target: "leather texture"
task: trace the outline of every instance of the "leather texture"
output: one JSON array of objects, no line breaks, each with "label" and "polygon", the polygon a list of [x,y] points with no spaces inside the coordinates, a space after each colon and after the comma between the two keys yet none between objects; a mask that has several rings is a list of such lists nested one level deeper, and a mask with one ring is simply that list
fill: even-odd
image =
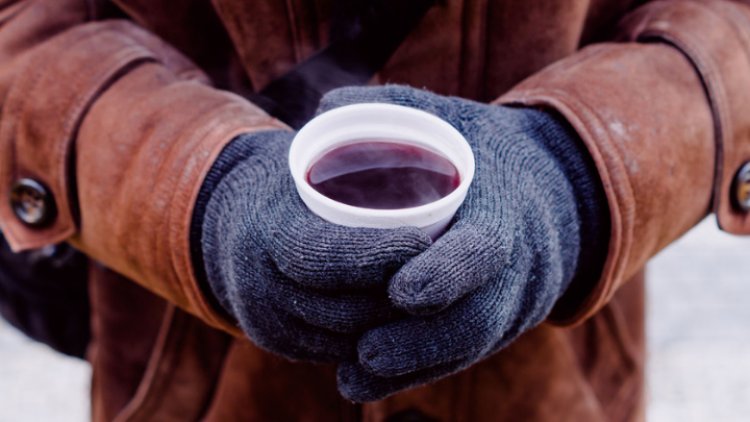
[{"label": "leather texture", "polygon": [[[91,99],[91,86],[87,91],[77,84],[76,78],[92,80],[102,79],[104,83],[117,66],[116,59],[84,74],[80,72],[80,63],[74,63],[80,56],[66,56],[55,71],[45,72],[54,61],[48,61],[52,52],[66,49],[81,38],[62,31],[86,20],[89,12],[82,2],[66,4],[49,2],[33,5],[21,1],[5,5],[0,14],[0,20],[3,24],[0,46],[4,66],[0,72],[0,91],[3,99],[2,118],[0,126],[0,194],[8,199],[13,181],[23,177],[30,177],[43,182],[55,198],[58,216],[52,224],[42,229],[28,230],[15,216],[7,200],[3,201],[0,210],[0,229],[14,250],[28,249],[65,240],[76,232],[70,202],[71,179],[68,160],[75,123],[81,116],[82,110]],[[59,86],[60,71],[66,72],[71,84],[79,89],[69,89],[53,97],[47,97],[52,85]],[[122,60],[128,62],[132,57]]]},{"label": "leather texture", "polygon": [[[212,89],[194,80],[182,80],[161,64],[147,63],[133,70],[113,84],[91,109],[81,126],[77,142],[77,171],[81,224],[79,233],[70,241],[79,249],[113,269],[135,280],[184,309],[201,316],[211,324],[236,333],[240,332],[236,326],[207,303],[196,280],[190,254],[188,228],[201,182],[215,158],[226,144],[238,134],[284,127],[235,95]],[[120,119],[123,112],[129,119]]]},{"label": "leather texture", "polygon": [[[649,258],[700,221],[710,210],[715,152],[711,115],[700,80],[685,57],[673,48],[662,44],[639,45],[627,44],[589,46],[575,56],[561,61],[525,81],[501,98],[503,103],[552,107],[565,116],[588,146],[597,165],[609,201],[611,230],[609,251],[601,279],[583,303],[565,312],[558,311],[559,323],[574,323],[595,313],[614,293],[617,288],[643,266]],[[676,108],[673,101],[678,96],[692,106]],[[586,75],[586,83],[581,82],[580,75]]]},{"label": "leather texture", "polygon": [[[236,326],[207,303],[195,279],[191,262],[187,230],[200,183],[223,146],[240,133],[285,127],[239,96],[208,87],[208,78],[187,58],[156,37],[132,23],[119,19],[76,25],[19,56],[15,74],[7,77],[0,134],[0,157],[4,160],[0,177],[1,193],[9,196],[8,188],[20,177],[31,177],[48,187],[57,202],[58,216],[49,228],[29,228],[16,218],[7,200],[0,207],[0,227],[13,250],[23,250],[65,240],[111,268],[151,288],[151,290],[224,330],[240,333]],[[71,25],[87,18],[91,10],[72,0],[67,6],[56,2],[30,1],[19,7],[11,23],[21,25],[21,39],[38,40],[60,26]],[[7,44],[19,37],[18,32],[4,27]],[[60,16],[60,20],[42,20],[39,15]],[[67,18],[74,10],[80,13]]]},{"label": "leather texture", "polygon": [[[19,177],[36,178],[52,191],[60,214],[49,227],[33,230],[18,222],[4,199],[0,204],[0,228],[16,251],[66,239],[113,271],[92,277],[94,341],[90,357],[94,367],[94,420],[387,420],[394,415],[421,415],[440,420],[602,420],[629,421],[643,418],[643,278],[640,270],[649,258],[715,209],[723,228],[736,233],[748,233],[748,217],[732,208],[727,186],[750,149],[743,106],[749,93],[747,5],[727,0],[614,0],[517,2],[508,0],[451,0],[432,9],[371,83],[396,82],[477,100],[509,103],[555,108],[572,123],[595,159],[608,196],[612,223],[609,258],[600,282],[559,303],[562,327],[544,325],[527,333],[502,352],[446,380],[359,407],[341,400],[328,369],[274,358],[241,338],[231,339],[205,324],[238,334],[236,327],[207,302],[189,264],[188,230],[192,206],[205,173],[220,150],[236,133],[282,127],[239,95],[258,90],[328,43],[332,0],[186,0],[179,5],[163,0],[115,0],[119,13],[105,0],[11,0],[0,3],[0,195]],[[129,297],[120,291],[136,287],[127,278],[146,288]],[[298,401],[289,406],[288,393]]]},{"label": "leather texture", "polygon": [[198,420],[211,403],[211,396],[221,374],[225,356],[231,343],[231,337],[225,333],[214,329],[164,301],[124,277],[101,266],[92,266],[90,273],[92,302],[96,309],[91,324],[97,341],[89,351],[89,359],[94,367],[92,385],[92,419],[101,421]]},{"label": "leather texture", "polygon": [[[622,23],[621,39],[629,41],[660,42],[671,44],[686,56],[697,70],[705,88],[712,114],[717,157],[714,182],[713,209],[717,216],[719,227],[728,232],[738,234],[750,234],[750,213],[744,212],[733,203],[733,181],[738,169],[745,163],[750,161],[750,116],[747,112],[747,105],[750,100],[750,90],[746,89],[750,73],[750,5],[721,1],[690,1],[674,5],[664,1],[659,1],[642,8]],[[715,28],[711,31],[696,31],[692,28]]]},{"label": "leather texture", "polygon": [[[732,182],[737,171],[750,157],[746,110],[750,69],[750,7],[721,1],[695,1],[677,2],[659,1],[641,8],[622,22],[619,39],[631,41],[642,41],[647,44],[601,44],[584,49],[575,56],[562,60],[521,83],[499,100],[504,103],[554,108],[568,119],[588,146],[596,162],[608,195],[611,214],[611,242],[602,278],[587,298],[572,300],[569,311],[558,311],[559,323],[574,323],[595,313],[627,279],[645,264],[647,260],[696,224],[712,210],[716,212],[720,227],[736,234],[750,234],[750,215],[733,206]],[[696,27],[717,28],[711,31],[697,32]],[[681,107],[674,105],[678,97]],[[580,75],[586,75],[584,84]]]}]

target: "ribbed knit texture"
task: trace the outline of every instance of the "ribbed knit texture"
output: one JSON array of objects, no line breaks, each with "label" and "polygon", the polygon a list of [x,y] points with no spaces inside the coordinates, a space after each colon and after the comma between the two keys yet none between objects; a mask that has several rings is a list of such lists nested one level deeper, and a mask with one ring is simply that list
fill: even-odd
[{"label": "ribbed knit texture", "polygon": [[[605,227],[606,208],[596,172],[574,133],[544,111],[491,106],[457,98],[449,98],[402,86],[346,88],[330,92],[322,102],[323,110],[351,103],[382,102],[404,105],[428,111],[451,123],[471,144],[477,163],[475,178],[451,228],[426,251],[408,262],[390,281],[389,298],[398,307],[408,312],[410,316],[386,323],[365,333],[358,343],[358,359],[343,363],[339,369],[339,388],[346,397],[356,401],[376,400],[402,389],[432,381],[467,367],[504,347],[522,333],[542,322],[573,279],[580,257],[582,215],[594,220],[585,222],[593,227]],[[593,240],[586,239],[587,246],[603,238],[595,228]]]},{"label": "ribbed knit texture", "polygon": [[287,156],[292,134],[283,130],[239,136],[223,151],[207,180],[214,186],[209,196],[202,221],[201,250],[209,286],[221,306],[237,319],[244,332],[259,346],[288,358],[315,361],[335,361],[354,357],[358,333],[392,318],[394,313],[386,298],[386,281],[409,259],[427,248],[431,241],[426,234],[415,228],[404,228],[392,230],[356,229],[331,224],[312,214],[297,195],[288,167]]},{"label": "ribbed knit texture", "polygon": [[204,262],[208,284],[222,306],[237,319],[244,330],[259,346],[294,359],[339,362],[339,387],[343,395],[356,401],[377,400],[400,390],[435,380],[466,368],[504,347],[522,333],[542,322],[577,274],[576,287],[592,285],[604,259],[609,232],[605,197],[592,161],[574,132],[549,112],[487,105],[401,86],[343,88],[323,97],[322,111],[353,103],[382,102],[409,106],[436,114],[456,127],[470,142],[477,162],[476,176],[450,230],[430,246],[427,238],[415,229],[383,230],[345,228],[326,223],[308,211],[297,195],[285,162],[291,133],[275,132],[239,136],[222,152],[202,188],[193,223],[193,243],[196,266]]}]

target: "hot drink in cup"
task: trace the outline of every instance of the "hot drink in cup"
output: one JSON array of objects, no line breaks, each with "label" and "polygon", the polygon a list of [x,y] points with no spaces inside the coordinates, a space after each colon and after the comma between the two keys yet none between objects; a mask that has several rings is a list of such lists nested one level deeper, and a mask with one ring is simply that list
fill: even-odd
[{"label": "hot drink in cup", "polygon": [[312,164],[307,173],[307,181],[314,189],[327,197],[339,202],[358,207],[378,209],[397,209],[421,206],[438,200],[446,196],[456,189],[460,183],[460,177],[457,169],[449,159],[436,152],[395,139],[362,139],[337,147],[327,152]]},{"label": "hot drink in cup", "polygon": [[336,109],[320,115],[303,127],[294,140],[290,152],[290,166],[299,194],[307,206],[318,215],[333,223],[356,227],[393,228],[403,226],[417,226],[434,238],[442,233],[465,197],[474,172],[474,159],[470,147],[462,135],[446,122],[431,114],[411,108],[385,104],[357,104]]}]

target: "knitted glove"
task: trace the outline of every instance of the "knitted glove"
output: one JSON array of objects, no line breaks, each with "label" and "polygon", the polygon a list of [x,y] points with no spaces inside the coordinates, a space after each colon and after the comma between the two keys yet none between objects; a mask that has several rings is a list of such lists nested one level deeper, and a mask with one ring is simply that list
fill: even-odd
[{"label": "knitted glove", "polygon": [[338,373],[339,388],[343,395],[355,401],[377,400],[399,390],[441,378],[467,367],[503,348],[522,333],[542,322],[568,286],[581,263],[579,258],[582,241],[581,220],[586,216],[588,244],[597,244],[600,249],[606,211],[603,193],[590,158],[570,130],[542,111],[486,105],[462,99],[444,97],[402,86],[346,88],[329,93],[323,100],[322,108],[327,109],[349,103],[384,102],[408,106],[431,112],[452,124],[469,140],[476,158],[476,174],[465,201],[457,213],[452,227],[428,249],[404,265],[391,280],[388,289],[389,300],[410,315],[380,325],[366,332],[358,343],[358,359],[341,364]]},{"label": "knitted glove", "polygon": [[391,318],[392,310],[388,304],[385,285],[387,279],[411,257],[424,250],[430,243],[429,237],[415,228],[388,230],[347,228],[326,222],[309,211],[298,196],[289,171],[287,157],[293,132],[273,131],[239,136],[220,155],[203,184],[194,216],[192,242],[196,268],[205,268],[207,282],[221,306],[238,321],[244,332],[260,347],[292,359],[316,361],[335,361],[355,356],[357,333]]}]

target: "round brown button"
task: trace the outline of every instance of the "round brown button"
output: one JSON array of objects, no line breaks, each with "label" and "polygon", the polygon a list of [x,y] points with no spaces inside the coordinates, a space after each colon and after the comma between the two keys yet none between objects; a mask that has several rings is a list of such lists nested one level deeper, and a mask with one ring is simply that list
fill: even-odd
[{"label": "round brown button", "polygon": [[34,227],[40,227],[49,224],[54,218],[56,211],[54,201],[46,188],[40,183],[32,179],[24,178],[17,181],[12,187],[10,201],[12,208],[19,219],[27,225]]},{"label": "round brown button", "polygon": [[739,170],[735,178],[735,197],[738,207],[745,212],[750,212],[750,161],[748,161]]}]

